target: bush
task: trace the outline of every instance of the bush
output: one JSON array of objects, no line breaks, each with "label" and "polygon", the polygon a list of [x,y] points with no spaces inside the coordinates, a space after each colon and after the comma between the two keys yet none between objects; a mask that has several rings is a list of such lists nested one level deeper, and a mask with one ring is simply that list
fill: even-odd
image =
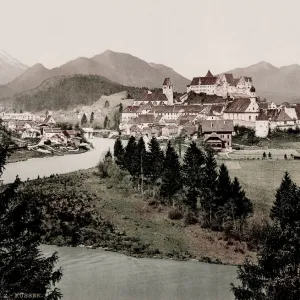
[{"label": "bush", "polygon": [[183,221],[185,226],[196,224],[198,221],[194,213],[188,209],[186,209],[186,210],[183,217]]},{"label": "bush", "polygon": [[174,220],[179,220],[183,218],[183,216],[182,211],[177,208],[173,208],[175,209],[170,210],[168,214],[169,219]]},{"label": "bush", "polygon": [[248,243],[248,246],[250,250],[257,250],[260,246],[265,240],[269,231],[270,223],[269,219],[265,218],[267,217],[262,215],[261,216],[255,215],[251,218],[250,218],[244,231],[243,239]]},{"label": "bush", "polygon": [[108,171],[109,167],[109,163],[106,161],[100,161],[97,167],[99,172],[100,177],[103,178],[107,178],[109,174]]}]

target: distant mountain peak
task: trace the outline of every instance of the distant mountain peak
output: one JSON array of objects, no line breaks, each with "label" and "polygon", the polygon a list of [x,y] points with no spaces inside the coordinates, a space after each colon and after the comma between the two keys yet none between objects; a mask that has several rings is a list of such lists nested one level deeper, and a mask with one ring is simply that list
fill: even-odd
[{"label": "distant mountain peak", "polygon": [[299,70],[300,69],[300,65],[296,64],[290,64],[292,65],[283,66],[279,69],[283,69],[296,70]]},{"label": "distant mountain peak", "polygon": [[26,65],[22,63],[18,60],[13,57],[4,50],[0,50],[0,85],[9,83],[26,71],[28,68]]},{"label": "distant mountain peak", "polygon": [[277,69],[275,66],[265,61],[262,61],[252,66],[256,66],[267,69]]}]

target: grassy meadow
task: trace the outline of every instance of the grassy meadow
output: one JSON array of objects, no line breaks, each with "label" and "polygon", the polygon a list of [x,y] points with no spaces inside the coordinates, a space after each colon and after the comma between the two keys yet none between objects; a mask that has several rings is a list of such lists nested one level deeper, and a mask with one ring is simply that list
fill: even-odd
[{"label": "grassy meadow", "polygon": [[254,203],[257,211],[263,210],[267,213],[275,198],[276,189],[279,187],[284,174],[286,171],[290,174],[292,179],[296,184],[300,185],[300,161],[296,160],[279,160],[267,159],[265,160],[253,160],[225,161],[219,162],[219,164],[224,162],[229,169],[229,173],[232,178],[236,176],[245,190],[246,194]]}]

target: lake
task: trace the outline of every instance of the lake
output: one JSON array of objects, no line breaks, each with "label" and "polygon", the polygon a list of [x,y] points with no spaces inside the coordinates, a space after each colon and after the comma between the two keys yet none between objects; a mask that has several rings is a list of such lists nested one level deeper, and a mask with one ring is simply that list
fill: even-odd
[{"label": "lake", "polygon": [[81,248],[46,246],[41,246],[43,252],[47,255],[57,250],[60,256],[59,264],[63,269],[63,277],[59,285],[64,296],[63,299],[70,300],[133,300],[137,299],[150,300],[228,300],[234,299],[233,295],[230,291],[230,283],[236,280],[236,268],[231,266],[226,266],[194,262],[184,262],[168,260],[154,259],[139,259],[130,257],[117,253]]}]

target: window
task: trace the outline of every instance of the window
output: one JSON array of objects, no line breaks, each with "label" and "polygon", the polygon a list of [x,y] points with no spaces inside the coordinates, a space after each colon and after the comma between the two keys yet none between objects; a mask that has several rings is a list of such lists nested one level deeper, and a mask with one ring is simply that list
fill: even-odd
[{"label": "window", "polygon": [[230,135],[227,135],[228,140],[230,137]]},{"label": "window", "polygon": [[249,116],[249,120],[251,120],[251,116]]}]

